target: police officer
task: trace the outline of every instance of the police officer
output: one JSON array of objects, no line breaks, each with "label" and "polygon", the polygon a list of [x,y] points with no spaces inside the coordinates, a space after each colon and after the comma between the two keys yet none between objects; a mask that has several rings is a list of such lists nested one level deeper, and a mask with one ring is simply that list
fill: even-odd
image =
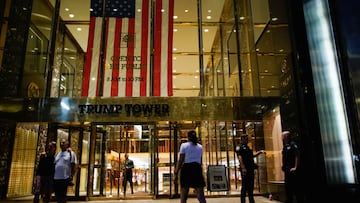
[{"label": "police officer", "polygon": [[247,192],[249,200],[250,203],[254,203],[253,188],[254,190],[254,170],[256,166],[254,162],[254,157],[266,152],[263,150],[256,152],[256,154],[253,154],[253,150],[248,146],[248,135],[244,134],[242,134],[240,139],[240,143],[236,148],[236,152],[240,165],[241,175],[242,179],[241,196],[241,203],[245,203],[246,195]]},{"label": "police officer", "polygon": [[299,190],[297,188],[298,184],[298,170],[300,159],[300,154],[299,149],[295,142],[294,143],[291,139],[291,132],[289,131],[284,131],[282,134],[283,147],[282,154],[282,170],[284,171],[285,177],[285,185],[286,199],[286,203],[292,203],[294,200],[294,196],[296,196],[297,200],[297,202],[300,202]]}]

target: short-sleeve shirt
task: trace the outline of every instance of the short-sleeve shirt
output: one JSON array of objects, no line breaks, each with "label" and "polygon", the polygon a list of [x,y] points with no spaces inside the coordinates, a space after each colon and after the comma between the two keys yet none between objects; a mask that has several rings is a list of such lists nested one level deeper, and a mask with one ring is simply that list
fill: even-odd
[{"label": "short-sleeve shirt", "polygon": [[76,164],[77,162],[76,156],[74,152],[72,151],[70,151],[70,152],[66,150],[67,151],[62,151],[57,154],[54,161],[55,166],[55,170],[54,179],[57,180],[61,180],[68,179],[71,175],[71,163]]},{"label": "short-sleeve shirt", "polygon": [[202,145],[198,143],[195,145],[191,142],[190,141],[188,142],[182,143],[180,147],[180,154],[185,154],[185,158],[184,163],[189,163],[196,162],[200,164],[201,164],[202,150]]},{"label": "short-sleeve shirt", "polygon": [[291,171],[289,170],[295,166],[295,159],[299,154],[299,150],[297,144],[293,142],[291,142],[291,143],[284,146],[282,152],[282,157],[283,165],[282,167],[283,171],[287,172]]},{"label": "short-sleeve shirt", "polygon": [[241,156],[243,160],[247,171],[250,172],[254,170],[255,168],[254,158],[253,154],[253,150],[246,145],[242,144],[239,144],[236,148],[236,152],[237,156]]}]

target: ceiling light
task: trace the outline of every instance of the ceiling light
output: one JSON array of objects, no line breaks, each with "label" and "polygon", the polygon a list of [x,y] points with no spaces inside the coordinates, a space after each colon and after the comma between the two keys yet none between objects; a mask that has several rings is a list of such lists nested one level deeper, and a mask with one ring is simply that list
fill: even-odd
[{"label": "ceiling light", "polygon": [[209,32],[209,29],[204,29],[204,32]]},{"label": "ceiling light", "polygon": [[173,60],[177,60],[177,57],[173,57]]},{"label": "ceiling light", "polygon": [[68,8],[63,9],[66,11],[67,11],[71,10]]},{"label": "ceiling light", "polygon": [[71,18],[74,18],[76,16],[73,14],[69,14],[70,19]]},{"label": "ceiling light", "polygon": [[79,27],[75,30],[79,31],[82,31],[82,28]]},{"label": "ceiling light", "polygon": [[173,19],[178,19],[178,16],[173,16]]},{"label": "ceiling light", "polygon": [[209,9],[208,12],[209,13],[211,13],[213,11]]},{"label": "ceiling light", "polygon": [[175,28],[174,27],[173,32],[177,32],[179,30]]},{"label": "ceiling light", "polygon": [[188,13],[190,11],[187,9],[186,8],[185,13]]},{"label": "ceiling light", "polygon": [[276,17],[272,18],[272,21],[277,21],[278,19],[279,18]]},{"label": "ceiling light", "polygon": [[246,18],[243,16],[242,16],[238,19],[243,20]]},{"label": "ceiling light", "polygon": [[195,79],[198,79],[198,76],[194,76]]},{"label": "ceiling light", "polygon": [[141,12],[141,9],[137,9],[137,12]]},{"label": "ceiling light", "polygon": [[174,69],[173,72],[174,73],[178,72]]},{"label": "ceiling light", "polygon": [[194,86],[193,84],[192,88],[196,88],[195,84]]},{"label": "ceiling light", "polygon": [[210,16],[205,17],[208,19],[209,19],[213,18]]},{"label": "ceiling light", "polygon": [[177,48],[173,48],[173,51],[177,51]]},{"label": "ceiling light", "polygon": [[161,9],[161,12],[164,13],[166,11],[163,9]]}]

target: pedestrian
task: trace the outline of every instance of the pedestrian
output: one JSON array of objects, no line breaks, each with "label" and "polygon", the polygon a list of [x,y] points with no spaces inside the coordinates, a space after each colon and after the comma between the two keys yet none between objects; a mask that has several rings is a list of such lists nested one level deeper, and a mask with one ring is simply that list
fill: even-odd
[{"label": "pedestrian", "polygon": [[255,202],[253,193],[254,187],[254,179],[255,175],[254,171],[257,167],[257,166],[254,162],[254,157],[256,157],[262,153],[266,153],[265,152],[264,150],[259,151],[254,154],[253,155],[253,151],[248,145],[248,136],[247,134],[243,134],[240,138],[240,143],[236,148],[236,152],[238,160],[239,160],[241,173],[242,182],[241,193],[241,203],[245,203],[246,195],[247,193],[249,200],[250,203],[254,203]]},{"label": "pedestrian", "polygon": [[75,153],[69,148],[69,142],[65,139],[61,139],[60,144],[61,152],[58,153],[55,157],[54,163],[55,165],[54,182],[54,186],[55,196],[58,203],[66,203],[67,187],[73,184],[72,179],[75,173],[75,169],[76,167],[77,161]]},{"label": "pedestrian", "polygon": [[282,170],[284,171],[285,179],[285,187],[286,199],[286,203],[290,203],[294,202],[294,198],[296,198],[296,202],[301,202],[300,191],[298,187],[299,182],[299,171],[300,157],[300,153],[299,149],[297,145],[293,140],[292,142],[292,133],[289,131],[284,131],[282,134],[283,147],[282,152]]},{"label": "pedestrian", "polygon": [[127,181],[128,182],[130,183],[131,193],[132,194],[134,194],[133,189],[133,183],[132,178],[133,180],[133,174],[132,169],[134,168],[134,164],[133,160],[129,159],[129,156],[126,152],[125,157],[125,159],[123,165],[123,182],[124,194],[126,194]]},{"label": "pedestrian", "polygon": [[54,167],[54,157],[56,149],[56,142],[51,142],[47,145],[45,153],[44,151],[40,156],[40,159],[36,173],[37,184],[38,182],[37,188],[38,188],[36,192],[34,192],[34,198],[33,202],[38,203],[40,199],[41,198],[42,198],[44,203],[49,203],[51,198],[51,195],[53,191],[53,187]]},{"label": "pedestrian", "polygon": [[200,203],[206,203],[204,192],[205,182],[203,174],[202,165],[201,167],[202,161],[202,145],[198,143],[198,140],[196,136],[196,132],[193,130],[188,132],[188,142],[182,143],[180,147],[179,159],[174,172],[174,183],[178,185],[178,173],[180,170],[181,203],[186,203],[188,196],[189,188],[195,188],[197,198]]}]

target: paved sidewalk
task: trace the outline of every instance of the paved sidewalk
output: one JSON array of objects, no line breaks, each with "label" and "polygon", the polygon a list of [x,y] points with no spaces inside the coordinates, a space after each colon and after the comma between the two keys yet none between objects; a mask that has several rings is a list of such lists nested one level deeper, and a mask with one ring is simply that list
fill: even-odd
[{"label": "paved sidewalk", "polygon": [[[144,199],[140,200],[136,199],[129,199],[125,200],[101,200],[79,201],[68,201],[68,203],[86,203],[84,202],[91,203],[145,203],[149,202],[164,203],[179,203],[181,199]],[[219,198],[215,197],[210,197],[212,198],[207,198],[207,203],[240,203],[240,197],[223,197]],[[269,200],[268,198],[261,196],[255,196],[255,202],[258,203],[281,203],[281,202],[274,200]],[[32,203],[32,201],[30,200],[0,200],[0,203]],[[198,200],[195,198],[189,198],[187,202],[188,203],[198,203]],[[248,199],[245,200],[248,202]]]}]

